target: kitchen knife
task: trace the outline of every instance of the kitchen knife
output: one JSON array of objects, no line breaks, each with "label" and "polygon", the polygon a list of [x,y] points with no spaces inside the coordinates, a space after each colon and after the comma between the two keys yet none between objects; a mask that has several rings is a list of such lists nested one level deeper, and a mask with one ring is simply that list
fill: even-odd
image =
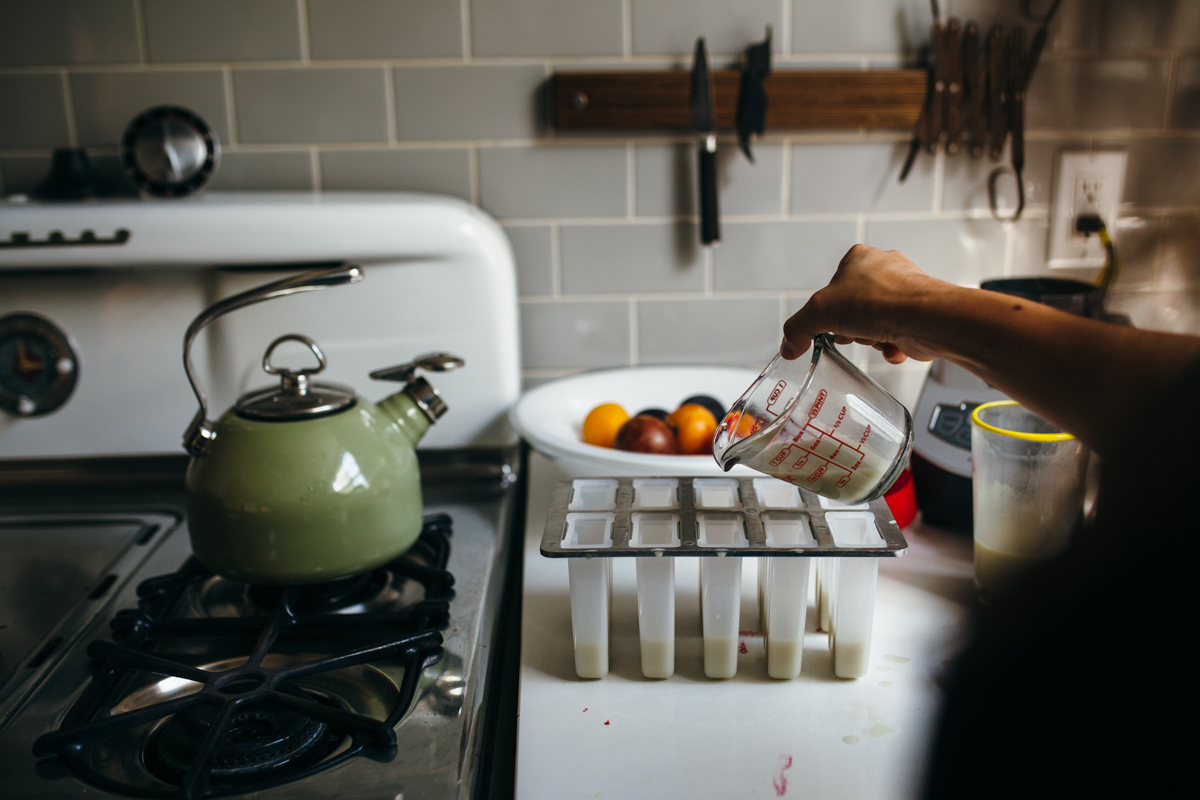
[{"label": "kitchen knife", "polygon": [[691,76],[691,103],[693,130],[700,134],[698,144],[699,200],[701,223],[701,242],[705,245],[718,243],[720,239],[716,170],[716,136],[714,130],[712,93],[704,37],[699,37],[695,45],[694,60]]}]

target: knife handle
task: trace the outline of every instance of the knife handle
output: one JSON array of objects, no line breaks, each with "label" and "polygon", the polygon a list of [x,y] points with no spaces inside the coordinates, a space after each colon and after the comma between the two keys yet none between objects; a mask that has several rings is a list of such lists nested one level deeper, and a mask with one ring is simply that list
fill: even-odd
[{"label": "knife handle", "polygon": [[700,141],[698,162],[699,168],[701,242],[706,245],[719,242],[720,238],[716,168],[716,135],[710,134]]}]

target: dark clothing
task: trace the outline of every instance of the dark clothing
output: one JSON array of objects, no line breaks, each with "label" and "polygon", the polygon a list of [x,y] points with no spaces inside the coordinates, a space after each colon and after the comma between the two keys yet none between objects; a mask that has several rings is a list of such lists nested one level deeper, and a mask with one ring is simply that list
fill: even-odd
[{"label": "dark clothing", "polygon": [[1113,422],[1124,427],[1121,445],[1104,460],[1095,526],[1077,536],[1067,552],[1029,579],[1009,604],[981,611],[972,643],[953,670],[929,775],[928,796],[931,800],[970,798],[1087,798],[1191,795],[1193,746],[1200,737],[1196,718],[1200,660],[1190,649],[1196,643],[1200,558],[1200,425],[1200,369],[1195,369],[1169,395],[1144,404],[1141,418]]}]

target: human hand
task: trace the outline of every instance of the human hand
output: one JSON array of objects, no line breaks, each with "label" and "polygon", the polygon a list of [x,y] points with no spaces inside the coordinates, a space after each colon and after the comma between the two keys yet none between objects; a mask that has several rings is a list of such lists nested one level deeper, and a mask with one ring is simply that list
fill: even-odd
[{"label": "human hand", "polygon": [[909,358],[928,361],[942,356],[942,349],[930,335],[928,315],[930,301],[942,299],[959,288],[925,274],[899,251],[885,251],[859,243],[851,248],[841,261],[830,283],[811,297],[802,309],[786,321],[780,352],[785,359],[794,360],[807,350],[814,336],[831,332],[837,344],[859,343],[878,349],[889,363],[898,364]]}]

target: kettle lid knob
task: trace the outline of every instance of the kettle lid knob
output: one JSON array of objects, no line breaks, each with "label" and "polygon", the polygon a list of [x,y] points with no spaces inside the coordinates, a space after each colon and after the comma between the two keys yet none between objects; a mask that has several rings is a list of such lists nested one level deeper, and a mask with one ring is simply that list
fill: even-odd
[{"label": "kettle lid knob", "polygon": [[429,418],[430,422],[435,422],[448,411],[448,407],[435,388],[423,378],[416,375],[418,369],[430,372],[445,372],[455,370],[465,365],[464,359],[447,353],[431,353],[419,357],[408,363],[371,372],[369,377],[373,379],[406,383],[407,385],[402,391],[408,394],[421,411]]},{"label": "kettle lid knob", "polygon": [[[280,336],[269,345],[262,359],[262,367],[268,374],[280,376],[280,385],[251,392],[239,399],[235,407],[239,416],[258,420],[281,421],[327,416],[350,408],[356,401],[356,394],[348,387],[310,381],[310,377],[324,370],[328,363],[318,343],[306,336],[294,333]],[[307,346],[317,359],[317,365],[300,369],[278,367],[272,363],[272,357],[277,347],[286,342],[297,342]]]}]

